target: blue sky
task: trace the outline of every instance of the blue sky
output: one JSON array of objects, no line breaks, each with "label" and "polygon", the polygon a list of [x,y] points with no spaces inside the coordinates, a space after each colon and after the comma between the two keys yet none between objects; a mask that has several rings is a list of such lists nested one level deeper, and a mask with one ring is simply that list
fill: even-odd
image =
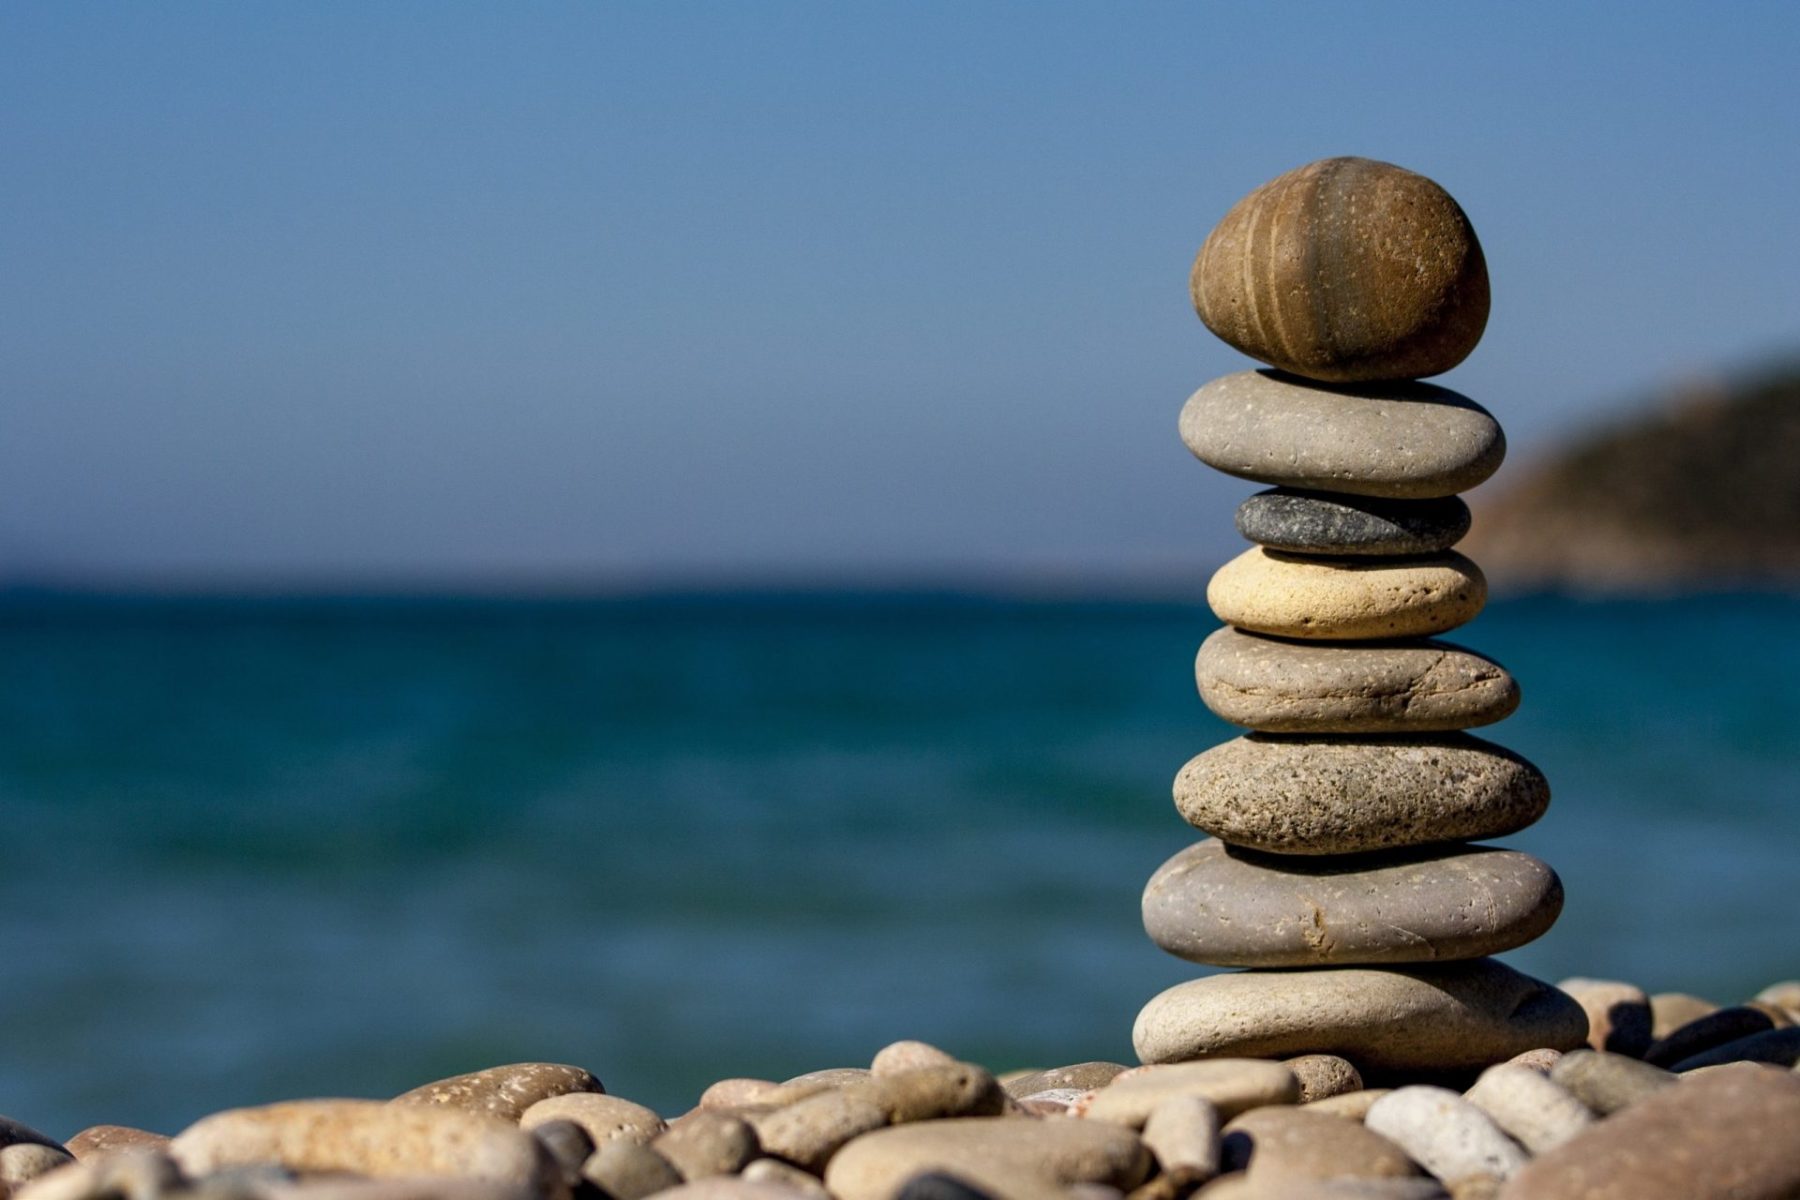
[{"label": "blue sky", "polygon": [[1800,347],[1800,7],[1787,4],[455,4],[0,3],[0,575],[164,584],[563,583],[942,575],[1108,581],[1201,575],[1234,547],[1230,508],[1251,489],[1197,465],[1175,437],[1175,412],[1199,383],[1252,364],[1205,333],[1184,296],[1188,264],[1207,230],[1242,193],[1285,169],[1334,153],[1381,157],[1434,176],[1459,198],[1483,239],[1494,283],[1494,313],[1482,347],[1443,382],[1484,402],[1508,427],[1518,463],[1632,398]]}]

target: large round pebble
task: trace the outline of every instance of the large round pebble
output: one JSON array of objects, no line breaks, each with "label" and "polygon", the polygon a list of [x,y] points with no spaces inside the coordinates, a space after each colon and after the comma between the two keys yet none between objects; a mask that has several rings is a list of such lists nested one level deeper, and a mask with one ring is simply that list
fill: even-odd
[{"label": "large round pebble", "polygon": [[604,1093],[602,1082],[585,1069],[565,1064],[530,1062],[499,1066],[444,1079],[415,1088],[395,1098],[393,1103],[440,1105],[489,1114],[507,1120],[517,1121],[524,1111],[542,1099],[567,1093]]},{"label": "large round pebble", "polygon": [[1446,372],[1463,360],[1478,342],[1486,325],[1490,301],[1486,262],[1472,226],[1457,202],[1432,179],[1392,164],[1360,157],[1332,157],[1296,168],[1256,188],[1236,203],[1212,230],[1196,258],[1189,283],[1196,312],[1213,333],[1249,356],[1318,379],[1347,380],[1413,378]]},{"label": "large round pebble", "polygon": [[1468,505],[1456,495],[1424,500],[1406,500],[1275,487],[1256,494],[1242,502],[1235,513],[1235,527],[1244,538],[1268,548],[1295,553],[1331,556],[1388,556],[1430,554],[1448,549],[1468,533],[1472,518]]},{"label": "large round pebble", "polygon": [[1214,379],[1192,394],[1180,413],[1179,432],[1190,452],[1210,466],[1237,477],[1295,489],[1412,500],[1441,498],[1466,491],[1488,479],[1503,462],[1507,445],[1500,425],[1487,410],[1459,393],[1424,383],[1389,383],[1334,388],[1264,371],[1249,371]]},{"label": "large round pebble", "polygon": [[1333,1053],[1349,1059],[1365,1071],[1446,1071],[1490,1065],[1534,1046],[1573,1047],[1582,1045],[1587,1027],[1579,1006],[1552,987],[1489,958],[1435,966],[1403,968],[1339,968],[1298,971],[1254,971],[1216,975],[1176,985],[1151,1000],[1136,1018],[1133,1046],[1147,1064],[1225,1056],[1287,1057],[1304,1053]]},{"label": "large round pebble", "polygon": [[1340,855],[1510,834],[1535,822],[1549,806],[1549,785],[1539,769],[1509,750],[1463,733],[1383,739],[1313,738],[1252,734],[1218,745],[1187,762],[1173,784],[1175,806],[1188,823],[1234,846],[1286,855]]},{"label": "large round pebble", "polygon": [[1789,1200],[1800,1195],[1800,1076],[1748,1066],[1722,1070],[1656,1092],[1539,1158],[1513,1176],[1502,1195],[1507,1200]]},{"label": "large round pebble", "polygon": [[1220,620],[1247,631],[1303,640],[1334,641],[1424,637],[1454,629],[1477,616],[1488,598],[1485,577],[1472,561],[1454,551],[1415,559],[1378,560],[1305,558],[1254,547],[1221,566],[1208,583],[1206,600]]},{"label": "large round pebble", "polygon": [[1373,1104],[1365,1118],[1364,1127],[1391,1140],[1438,1179],[1451,1185],[1473,1177],[1504,1179],[1523,1167],[1529,1157],[1484,1112],[1454,1092],[1435,1086],[1414,1085],[1400,1088]]},{"label": "large round pebble", "polygon": [[651,1109],[620,1097],[595,1093],[578,1092],[549,1097],[534,1104],[521,1115],[519,1122],[523,1128],[530,1129],[551,1121],[568,1120],[580,1125],[598,1146],[614,1140],[626,1140],[647,1143],[667,1128],[663,1118]]},{"label": "large round pebble", "polygon": [[852,1141],[833,1158],[824,1177],[827,1188],[838,1200],[892,1200],[910,1177],[935,1170],[949,1173],[1007,1194],[1017,1178],[1040,1179],[1049,1184],[1106,1183],[1128,1190],[1144,1180],[1152,1165],[1151,1157],[1134,1130],[1104,1121],[1040,1120],[1002,1117],[928,1121],[876,1131]]},{"label": "large round pebble", "polygon": [[190,1176],[239,1165],[273,1163],[301,1172],[341,1171],[379,1177],[418,1175],[459,1176],[554,1190],[555,1162],[530,1135],[496,1117],[456,1106],[436,1104],[400,1104],[353,1100],[311,1100],[224,1111],[197,1122],[172,1139],[168,1152]]},{"label": "large round pebble", "polygon": [[1523,945],[1547,931],[1561,910],[1564,889],[1548,865],[1526,853],[1482,846],[1461,846],[1342,857],[1275,856],[1231,847],[1214,838],[1179,851],[1150,878],[1141,903],[1145,928],[1154,943],[1180,958],[1220,966],[1307,966],[1413,962],[1475,958]]},{"label": "large round pebble", "polygon": [[1519,705],[1519,685],[1506,669],[1487,657],[1446,642],[1413,640],[1345,645],[1264,636],[1225,626],[1207,637],[1197,654],[1195,672],[1199,693],[1210,710],[1226,721],[1263,732],[1312,733],[1396,733],[1452,731],[1490,724],[1508,717]]}]

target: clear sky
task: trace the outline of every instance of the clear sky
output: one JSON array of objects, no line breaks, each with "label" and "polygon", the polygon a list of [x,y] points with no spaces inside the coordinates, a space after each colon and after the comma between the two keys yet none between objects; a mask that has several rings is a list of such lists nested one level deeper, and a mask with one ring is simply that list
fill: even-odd
[{"label": "clear sky", "polygon": [[1515,460],[1653,387],[1793,350],[1800,336],[1800,4],[1604,4],[508,3],[1,3],[0,26],[0,579],[247,583],[592,582],[971,573],[1106,580],[1203,572],[1232,548],[1231,506],[1252,488],[1201,468],[1179,444],[1174,416],[1194,386],[1250,363],[1205,333],[1185,298],[1191,257],[1212,225],[1242,193],[1288,168],[1335,153],[1385,158],[1433,176],[1459,198],[1483,239],[1494,283],[1494,312],[1482,347],[1443,382],[1481,400],[1509,427]]}]

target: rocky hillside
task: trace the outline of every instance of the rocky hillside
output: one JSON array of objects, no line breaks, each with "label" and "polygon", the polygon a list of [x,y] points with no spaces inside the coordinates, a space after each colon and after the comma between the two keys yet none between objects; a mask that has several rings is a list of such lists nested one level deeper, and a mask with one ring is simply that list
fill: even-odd
[{"label": "rocky hillside", "polygon": [[1486,570],[1498,590],[1650,591],[1773,586],[1800,587],[1800,362],[1716,388],[1690,391],[1651,411],[1639,410],[1626,422],[1599,430],[1536,463],[1516,464],[1474,501],[1477,520],[1462,548]]}]

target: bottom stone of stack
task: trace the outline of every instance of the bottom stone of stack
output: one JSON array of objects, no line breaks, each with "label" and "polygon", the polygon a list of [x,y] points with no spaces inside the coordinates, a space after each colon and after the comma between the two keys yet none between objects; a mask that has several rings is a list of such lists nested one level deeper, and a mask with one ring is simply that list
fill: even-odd
[{"label": "bottom stone of stack", "polygon": [[1138,1015],[1133,1032],[1134,1048],[1143,1063],[1163,1063],[1222,1056],[1283,1058],[1312,1053],[1336,1054],[1369,1071],[1452,1071],[1482,1067],[1536,1048],[1573,1049],[1584,1045],[1589,1022],[1580,1005],[1558,989],[1486,957],[1462,962],[1400,968],[1365,967],[1292,970],[1255,970],[1207,977],[1176,985],[1153,998]]},{"label": "bottom stone of stack", "polygon": [[1449,844],[1385,853],[1340,857],[1268,855],[1208,839],[1179,852],[1154,873],[1142,897],[1143,924],[1153,943],[1175,956],[1214,966],[1297,967],[1444,962],[1494,954],[1526,944],[1546,932],[1561,912],[1564,890],[1554,870],[1531,854],[1481,845]]}]

